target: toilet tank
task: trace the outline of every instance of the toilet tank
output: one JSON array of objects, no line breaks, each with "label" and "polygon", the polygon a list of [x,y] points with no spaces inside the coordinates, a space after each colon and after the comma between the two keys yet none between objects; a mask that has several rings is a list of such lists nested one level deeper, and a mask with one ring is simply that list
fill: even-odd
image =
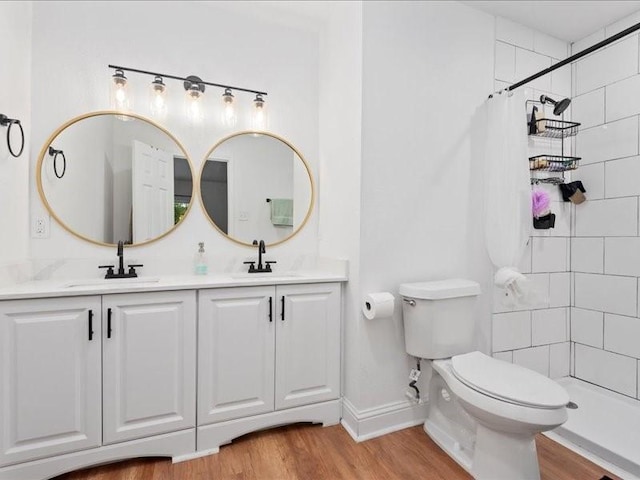
[{"label": "toilet tank", "polygon": [[406,352],[413,356],[426,359],[438,359],[447,358],[474,350],[475,338],[475,317],[474,313],[476,298],[481,292],[479,284],[473,281],[461,279],[447,279],[449,280],[400,284],[399,292],[403,299],[403,316]]}]

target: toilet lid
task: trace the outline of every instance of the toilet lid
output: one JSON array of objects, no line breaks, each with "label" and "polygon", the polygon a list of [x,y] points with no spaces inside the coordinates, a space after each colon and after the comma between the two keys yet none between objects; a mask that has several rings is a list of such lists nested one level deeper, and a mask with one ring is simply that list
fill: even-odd
[{"label": "toilet lid", "polygon": [[539,408],[559,408],[566,405],[570,400],[567,391],[557,383],[541,374],[517,365],[498,360],[477,351],[452,357],[453,372],[458,379],[472,388],[486,394],[512,403]]}]

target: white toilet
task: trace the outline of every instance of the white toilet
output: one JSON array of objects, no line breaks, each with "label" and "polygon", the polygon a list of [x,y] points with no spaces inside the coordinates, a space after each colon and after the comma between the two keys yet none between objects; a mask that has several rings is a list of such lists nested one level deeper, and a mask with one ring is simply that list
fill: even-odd
[{"label": "white toilet", "polygon": [[432,282],[400,284],[399,292],[403,299],[403,311],[406,350],[410,355],[432,361],[433,372],[429,385],[428,416],[423,428],[433,440],[477,480],[540,480],[540,475],[534,438],[537,433],[555,428],[567,420],[566,406],[570,399],[566,390],[552,380],[538,373],[517,365],[495,359],[473,349],[475,328],[474,315],[475,299],[480,293],[479,285],[473,281],[456,279]]}]

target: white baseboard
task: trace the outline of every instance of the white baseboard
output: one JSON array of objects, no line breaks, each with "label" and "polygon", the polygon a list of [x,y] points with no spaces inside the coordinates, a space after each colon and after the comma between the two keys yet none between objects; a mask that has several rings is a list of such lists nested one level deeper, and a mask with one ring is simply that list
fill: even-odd
[{"label": "white baseboard", "polygon": [[341,423],[345,429],[356,442],[361,442],[396,431],[424,423],[427,416],[427,403],[416,404],[405,401],[401,401],[361,411],[357,410],[349,400],[344,397],[343,402],[343,411]]},{"label": "white baseboard", "polygon": [[197,427],[197,447],[199,451],[204,451],[215,453],[219,451],[220,446],[230,443],[235,439],[247,433],[277,426],[300,422],[321,423],[325,426],[336,425],[340,422],[341,400],[337,399],[319,403],[286,409],[253,416],[240,418]]},{"label": "white baseboard", "polygon": [[196,435],[195,428],[181,431],[134,440],[46,458],[0,468],[0,480],[42,480],[49,479],[58,475],[79,469],[126,459],[144,457],[155,457],[159,456],[177,458],[185,457],[195,451],[196,443]]},{"label": "white baseboard", "polygon": [[219,448],[214,448],[212,449],[192,452],[182,455],[172,457],[172,464],[174,464],[192,460],[206,456],[219,453]]}]

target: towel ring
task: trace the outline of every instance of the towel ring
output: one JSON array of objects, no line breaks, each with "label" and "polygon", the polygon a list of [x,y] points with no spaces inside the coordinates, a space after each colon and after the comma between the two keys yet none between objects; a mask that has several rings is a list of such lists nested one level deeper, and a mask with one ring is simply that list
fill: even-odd
[{"label": "towel ring", "polygon": [[[62,150],[57,150],[50,146],[48,151],[49,155],[53,156],[53,169],[55,174],[57,178],[62,179],[66,171],[66,158]],[[59,155],[62,156],[63,166],[62,173],[58,174],[57,163],[57,159]]]},{"label": "towel ring", "polygon": [[[20,120],[16,119],[12,119],[3,114],[0,114],[0,125],[8,127],[6,136],[7,144],[9,152],[13,157],[18,158],[23,152],[25,144],[25,140],[24,131],[22,126]],[[15,153],[11,144],[11,130],[13,125],[17,125],[20,130],[21,139],[21,143],[20,148],[17,154]]]}]

